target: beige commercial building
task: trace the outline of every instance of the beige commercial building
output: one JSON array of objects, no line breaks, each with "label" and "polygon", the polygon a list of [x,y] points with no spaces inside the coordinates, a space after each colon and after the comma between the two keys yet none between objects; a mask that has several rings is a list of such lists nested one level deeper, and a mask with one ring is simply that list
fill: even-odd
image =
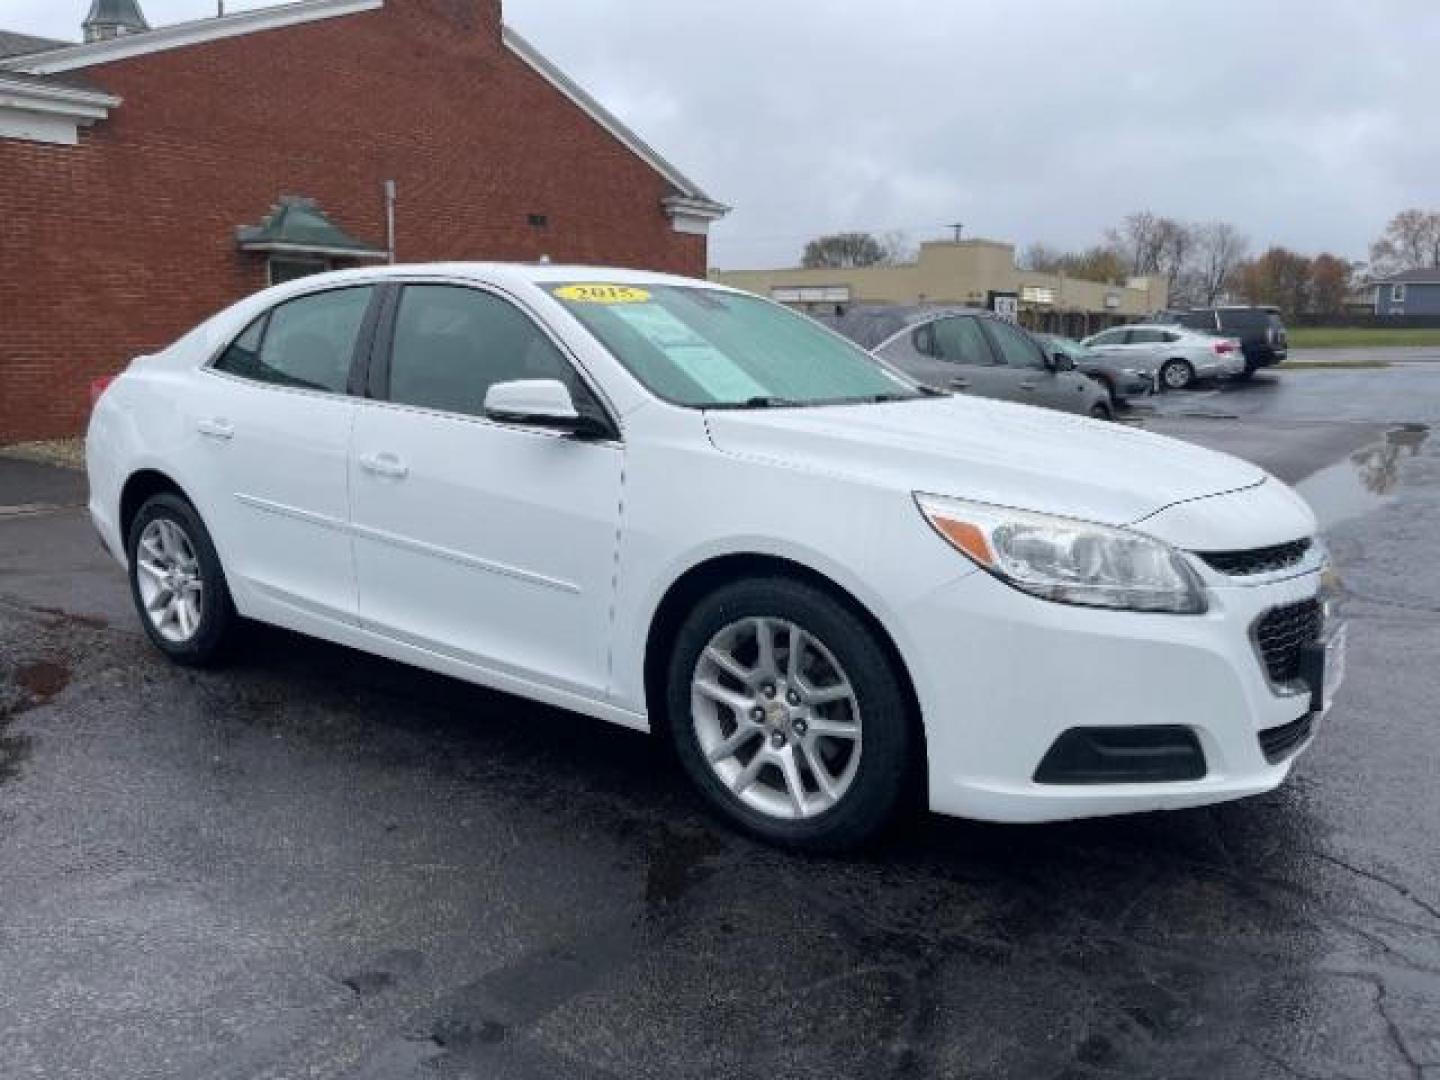
[{"label": "beige commercial building", "polygon": [[1131,278],[1124,286],[1016,269],[1014,245],[989,239],[924,242],[914,263],[851,269],[785,269],[762,271],[711,271],[713,281],[750,291],[812,313],[865,304],[958,305],[1015,311],[1023,326],[1080,336],[1166,308],[1168,287],[1162,278]]}]

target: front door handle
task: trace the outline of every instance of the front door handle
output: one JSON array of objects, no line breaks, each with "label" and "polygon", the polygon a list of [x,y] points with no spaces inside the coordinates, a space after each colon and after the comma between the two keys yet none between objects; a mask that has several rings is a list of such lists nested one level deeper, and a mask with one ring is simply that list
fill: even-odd
[{"label": "front door handle", "polygon": [[233,439],[235,432],[234,425],[226,420],[217,418],[199,420],[196,425],[197,431],[204,436],[224,441]]},{"label": "front door handle", "polygon": [[408,467],[394,454],[386,453],[361,456],[359,460],[361,467],[366,471],[378,476],[393,479],[402,479],[408,476]]},{"label": "front door handle", "polygon": [[1037,389],[1039,383],[1032,381],[1026,381],[1019,384],[1019,389],[1030,391]]}]

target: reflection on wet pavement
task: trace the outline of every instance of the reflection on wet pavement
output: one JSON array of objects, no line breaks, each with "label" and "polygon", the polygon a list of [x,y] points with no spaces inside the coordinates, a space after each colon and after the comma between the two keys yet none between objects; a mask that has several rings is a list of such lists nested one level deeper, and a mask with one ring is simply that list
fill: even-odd
[{"label": "reflection on wet pavement", "polygon": [[1383,440],[1355,451],[1345,459],[1315,473],[1298,483],[1295,488],[1306,498],[1319,519],[1322,529],[1328,529],[1340,523],[1368,513],[1383,505],[1398,483],[1402,460],[1418,455],[1430,432],[1429,425],[1416,423],[1398,426],[1387,432]]}]

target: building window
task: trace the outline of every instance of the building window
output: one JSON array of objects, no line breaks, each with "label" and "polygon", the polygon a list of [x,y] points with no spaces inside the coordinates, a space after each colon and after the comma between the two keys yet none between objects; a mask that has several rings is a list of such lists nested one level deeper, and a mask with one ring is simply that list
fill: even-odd
[{"label": "building window", "polygon": [[287,257],[283,258],[273,257],[268,260],[268,270],[269,284],[273,286],[331,270],[333,265],[328,260]]},{"label": "building window", "polygon": [[1391,302],[1394,304],[1403,304],[1405,300],[1406,285],[1399,283],[1391,285]]},{"label": "building window", "polygon": [[539,229],[543,229],[548,228],[548,216],[544,214],[530,214],[528,217],[529,224],[532,228]]}]

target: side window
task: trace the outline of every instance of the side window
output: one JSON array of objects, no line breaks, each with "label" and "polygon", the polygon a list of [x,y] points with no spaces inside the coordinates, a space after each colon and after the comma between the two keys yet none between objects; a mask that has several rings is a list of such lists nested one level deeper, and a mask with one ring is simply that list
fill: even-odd
[{"label": "side window", "polygon": [[1124,330],[1109,330],[1097,336],[1090,341],[1093,346],[1107,346],[1123,344],[1126,334]]},{"label": "side window", "polygon": [[404,288],[397,315],[390,364],[389,398],[392,402],[481,417],[486,393],[493,383],[527,379],[557,379],[570,389],[583,413],[589,395],[568,361],[529,317],[508,302],[486,292],[460,286],[414,285]]},{"label": "side window", "polygon": [[988,324],[988,330],[993,338],[1005,365],[1016,368],[1044,368],[1044,356],[1039,347],[1030,337],[1006,323],[992,319]]},{"label": "side window", "polygon": [[988,365],[994,363],[993,355],[975,318],[962,316],[940,319],[931,324],[934,344],[934,355],[953,363],[973,365]]},{"label": "side window", "polygon": [[1160,335],[1160,339],[1167,343],[1173,343],[1181,340],[1181,335],[1173,332],[1165,332]]},{"label": "side window", "polygon": [[1167,341],[1167,336],[1165,332],[1151,329],[1129,331],[1128,344],[1153,344]]},{"label": "side window", "polygon": [[344,393],[348,383],[356,342],[372,295],[370,286],[322,292],[283,303],[246,329],[215,363],[216,369],[271,385]]},{"label": "side window", "polygon": [[258,378],[260,350],[266,321],[268,317],[268,313],[254,320],[212,365],[218,370],[252,379]]}]

